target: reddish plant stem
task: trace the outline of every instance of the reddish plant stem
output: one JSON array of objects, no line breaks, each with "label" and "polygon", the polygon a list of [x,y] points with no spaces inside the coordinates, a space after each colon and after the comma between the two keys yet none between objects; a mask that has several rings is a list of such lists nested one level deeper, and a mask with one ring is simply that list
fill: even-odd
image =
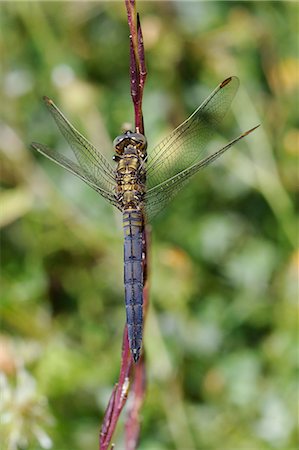
[{"label": "reddish plant stem", "polygon": [[[109,445],[111,449],[115,447],[111,442],[120,414],[126,402],[130,384],[130,376],[132,379],[132,401],[128,413],[128,417],[125,426],[126,431],[125,438],[126,450],[135,450],[138,442],[140,430],[140,423],[139,414],[144,398],[146,385],[145,360],[143,354],[137,364],[134,364],[132,358],[129,347],[127,331],[127,326],[125,326],[123,337],[120,374],[118,382],[114,387],[107,407],[105,413],[100,434],[100,450],[108,450]],[[135,0],[125,0],[127,11],[128,21],[130,32],[130,75],[131,95],[134,108],[135,118],[135,128],[136,132],[144,133],[144,127],[142,109],[142,105],[143,91],[147,74],[145,63],[143,40],[139,17],[136,13],[136,9]],[[145,321],[148,304],[148,284],[147,280],[148,266],[148,253],[149,231],[144,225],[143,233],[144,247],[144,252],[143,273],[144,277],[143,300],[143,315]]]},{"label": "reddish plant stem", "polygon": [[[143,39],[139,15],[136,11],[135,0],[125,0],[127,9],[128,21],[130,32],[130,66],[131,94],[135,116],[135,131],[144,134],[144,125],[142,107],[143,92],[147,74],[145,62]],[[145,358],[143,353],[138,363],[135,367],[133,384],[131,392],[132,398],[128,412],[125,428],[126,432],[125,437],[126,450],[136,450],[140,433],[140,411],[144,400],[146,388],[146,381]],[[144,281],[143,294],[143,324],[145,322],[148,306],[148,280],[147,282],[148,266],[149,229],[147,229],[144,222],[143,227],[144,257],[143,266],[143,277]]]},{"label": "reddish plant stem", "polygon": [[106,410],[100,434],[100,450],[106,450],[108,449],[121,412],[126,402],[130,383],[130,374],[133,362],[128,343],[127,327],[125,327],[123,335],[123,340],[121,362],[120,374],[118,382],[114,387],[113,391]]},{"label": "reddish plant stem", "polygon": [[144,126],[142,108],[143,91],[147,75],[147,72],[145,62],[145,57],[143,39],[142,30],[141,28],[139,15],[137,12],[137,41],[138,49],[139,71],[139,91],[140,93],[138,107],[138,112],[140,119],[139,118],[140,124],[140,132],[144,134]]},{"label": "reddish plant stem", "polygon": [[125,434],[126,450],[136,450],[138,442],[140,433],[140,411],[143,404],[145,391],[146,381],[146,377],[144,359],[144,354],[143,354],[140,361],[135,368],[134,379],[130,395],[132,398],[131,406],[129,409],[125,425]]},{"label": "reddish plant stem", "polygon": [[136,6],[134,0],[125,0],[127,11],[129,28],[130,30],[130,68],[131,90],[131,95],[134,107],[135,119],[135,128],[137,132],[144,133],[144,127],[142,109],[142,105],[143,91],[147,74],[145,62],[145,58],[143,40],[142,32],[140,24],[139,13],[136,14]]}]

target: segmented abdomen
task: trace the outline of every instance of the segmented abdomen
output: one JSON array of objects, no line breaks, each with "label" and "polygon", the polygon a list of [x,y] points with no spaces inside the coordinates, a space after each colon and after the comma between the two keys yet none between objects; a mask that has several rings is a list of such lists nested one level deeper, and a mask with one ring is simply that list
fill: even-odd
[{"label": "segmented abdomen", "polygon": [[142,256],[143,245],[142,244],[142,213],[137,210],[130,210],[123,213],[124,239],[124,273],[125,295],[126,312],[128,333],[130,349],[135,362],[139,359],[142,341],[143,311],[143,279]]}]

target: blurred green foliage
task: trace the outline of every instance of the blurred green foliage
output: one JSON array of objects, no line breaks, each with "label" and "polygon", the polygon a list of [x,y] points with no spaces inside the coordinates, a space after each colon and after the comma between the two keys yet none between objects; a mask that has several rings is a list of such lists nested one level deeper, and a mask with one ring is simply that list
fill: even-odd
[{"label": "blurred green foliage", "polygon": [[[139,2],[148,69],[144,103],[145,127],[150,147],[186,118],[216,85],[229,75],[238,75],[242,85],[222,129],[225,136],[214,140],[213,149],[260,122],[262,126],[210,168],[200,173],[153,224],[151,260],[151,305],[145,333],[149,385],[143,410],[140,450],[180,449],[231,450],[296,449],[296,338],[298,253],[296,243],[294,200],[296,192],[296,144],[298,140],[298,43],[295,38],[299,4],[288,2],[180,2]],[[121,340],[124,323],[121,216],[87,186],[28,148],[32,139],[59,149],[67,147],[40,100],[42,95],[49,95],[79,129],[111,159],[111,141],[119,132],[123,122],[134,120],[129,90],[128,26],[123,2],[0,2],[2,69],[0,144],[1,164],[1,306],[2,328],[0,353],[3,425],[0,438],[4,449],[34,449],[45,448],[82,450],[97,448],[99,425],[119,369]],[[116,448],[123,448],[121,423],[115,436]]]}]

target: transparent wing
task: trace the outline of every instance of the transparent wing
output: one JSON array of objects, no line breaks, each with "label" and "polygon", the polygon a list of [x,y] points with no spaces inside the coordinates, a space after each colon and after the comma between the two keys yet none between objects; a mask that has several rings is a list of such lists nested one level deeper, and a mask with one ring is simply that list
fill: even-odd
[{"label": "transparent wing", "polygon": [[148,222],[160,211],[165,208],[168,203],[189,180],[191,176],[197,173],[201,169],[207,166],[229,149],[234,144],[256,129],[259,125],[255,127],[236,138],[219,150],[196,163],[160,184],[148,190],[145,195],[145,211]]},{"label": "transparent wing", "polygon": [[112,204],[119,209],[119,205],[115,198],[113,188],[108,190],[104,189],[99,185],[98,180],[91,174],[87,172],[81,167],[66,157],[55,151],[39,143],[31,143],[32,147],[51,160],[55,162],[70,172],[74,174],[86,183],[105,198]]},{"label": "transparent wing", "polygon": [[229,108],[239,86],[239,80],[235,77],[230,77],[222,82],[188,119],[177,128],[155,148],[149,153],[146,166],[147,180],[147,188],[149,189],[164,182],[194,164],[198,161],[205,157],[206,147],[211,137],[216,131],[216,127],[225,115]]},{"label": "transparent wing", "polygon": [[97,180],[97,186],[105,191],[111,191],[115,185],[114,169],[103,155],[83,136],[76,130],[57,107],[52,100],[47,97],[44,97],[45,104],[53,117],[61,132],[71,147],[79,164],[83,169],[85,174],[88,173],[92,178]]}]

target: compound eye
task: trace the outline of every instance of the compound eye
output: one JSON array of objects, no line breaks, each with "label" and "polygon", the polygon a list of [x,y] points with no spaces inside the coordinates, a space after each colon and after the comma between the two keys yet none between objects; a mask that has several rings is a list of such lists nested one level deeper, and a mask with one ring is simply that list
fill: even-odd
[{"label": "compound eye", "polygon": [[132,133],[131,138],[132,139],[135,141],[136,145],[137,148],[142,149],[146,149],[147,145],[147,141],[145,137],[145,136],[140,133]]},{"label": "compound eye", "polygon": [[124,135],[120,135],[115,138],[113,142],[113,146],[115,149],[116,153],[121,154],[122,154],[124,149],[125,143],[125,141],[127,137]]}]

